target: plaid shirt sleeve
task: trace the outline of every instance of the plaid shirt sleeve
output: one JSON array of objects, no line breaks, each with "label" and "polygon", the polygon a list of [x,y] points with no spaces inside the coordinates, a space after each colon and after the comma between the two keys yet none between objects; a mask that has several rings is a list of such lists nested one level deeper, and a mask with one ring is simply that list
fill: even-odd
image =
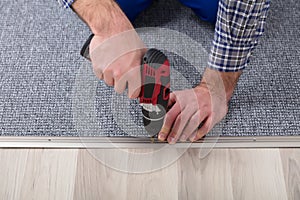
[{"label": "plaid shirt sleeve", "polygon": [[235,72],[244,69],[247,65],[252,52],[256,46],[260,37],[264,31],[264,26],[267,14],[270,4],[270,0],[220,0],[219,5],[213,43],[209,57],[208,66],[211,68],[227,72]]},{"label": "plaid shirt sleeve", "polygon": [[75,0],[57,0],[59,4],[65,8],[69,8],[72,4],[74,1]]}]

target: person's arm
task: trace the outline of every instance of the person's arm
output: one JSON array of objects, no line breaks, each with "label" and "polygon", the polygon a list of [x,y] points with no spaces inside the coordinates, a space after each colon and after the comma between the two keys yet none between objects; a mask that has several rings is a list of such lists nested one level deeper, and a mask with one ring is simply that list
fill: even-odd
[{"label": "person's arm", "polygon": [[259,38],[261,37],[264,31],[264,26],[270,4],[270,0],[245,0],[241,1],[237,0],[220,0],[214,38],[208,63],[209,67],[219,71],[230,72],[236,72],[245,68],[249,61],[253,51],[258,43]]},{"label": "person's arm", "polygon": [[128,30],[134,29],[131,23],[118,5],[114,0],[75,0],[71,7],[77,14],[90,28],[92,32],[96,35],[105,37],[109,37],[115,34]]},{"label": "person's arm", "polygon": [[214,38],[209,58],[208,66],[213,69],[221,72],[227,95],[227,100],[229,101],[231,97],[238,80],[238,78],[244,68],[246,67],[250,60],[251,55],[264,31],[264,26],[270,4],[270,0],[248,0],[242,1],[224,0],[220,0]]},{"label": "person's arm", "polygon": [[208,65],[210,68],[220,72],[214,72],[220,74],[225,87],[227,100],[229,102],[239,78],[242,73],[242,70],[246,67],[249,62],[254,49],[257,45],[259,39],[262,35],[264,31],[264,27],[267,16],[267,12],[270,5],[270,0],[248,0],[242,1],[224,0],[220,0],[217,21],[215,28],[215,33],[213,43],[210,54]]},{"label": "person's arm", "polygon": [[114,0],[75,0],[71,7],[84,22],[88,25],[95,36],[92,39],[89,47],[91,59],[93,66],[95,75],[100,79],[104,80],[105,83],[110,86],[114,86],[116,92],[123,93],[128,87],[128,96],[131,98],[135,98],[139,96],[141,83],[140,70],[139,68],[142,57],[145,52],[145,47],[131,23],[119,6]]}]

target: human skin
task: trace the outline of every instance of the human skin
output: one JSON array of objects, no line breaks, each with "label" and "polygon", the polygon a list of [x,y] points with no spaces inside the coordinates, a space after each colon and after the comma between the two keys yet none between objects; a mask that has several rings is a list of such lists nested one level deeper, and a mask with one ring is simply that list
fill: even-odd
[{"label": "human skin", "polygon": [[[141,80],[139,67],[142,58],[146,51],[146,49],[143,43],[138,36],[131,23],[126,16],[115,2],[111,0],[78,0],[73,3],[72,8],[84,22],[85,21],[95,35],[90,44],[90,53],[94,71],[95,74],[99,79],[104,80],[107,85],[114,86],[115,91],[119,93],[123,93],[127,86],[128,90],[128,98],[137,98],[140,93]],[[105,46],[102,52],[100,48]]]},{"label": "human skin", "polygon": [[[91,30],[95,35],[90,44],[90,51],[92,63],[95,74],[99,79],[104,80],[107,85],[113,86],[116,92],[123,93],[128,87],[128,98],[137,98],[140,93],[141,81],[140,70],[139,66],[142,58],[146,51],[146,48],[141,40],[140,40],[131,23],[114,0],[76,0],[72,6],[73,9],[83,21],[87,23]],[[173,144],[179,140],[184,141],[189,140],[193,142],[198,140],[204,136],[218,123],[224,118],[228,111],[228,103],[233,93],[235,87],[242,72],[221,72],[207,67],[198,86],[192,89],[172,92],[170,96],[169,109],[165,117],[163,126],[158,136],[159,141],[168,141],[168,143]],[[203,126],[199,127],[200,123]]]}]

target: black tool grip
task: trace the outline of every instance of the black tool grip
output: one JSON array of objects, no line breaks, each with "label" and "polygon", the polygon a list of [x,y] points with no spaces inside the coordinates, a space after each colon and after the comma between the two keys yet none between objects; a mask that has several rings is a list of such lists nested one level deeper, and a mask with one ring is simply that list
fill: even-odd
[{"label": "black tool grip", "polygon": [[90,51],[89,45],[90,47],[90,43],[94,36],[94,34],[91,34],[83,46],[80,52],[80,55],[89,60],[90,61],[91,61],[90,54],[89,49]]}]

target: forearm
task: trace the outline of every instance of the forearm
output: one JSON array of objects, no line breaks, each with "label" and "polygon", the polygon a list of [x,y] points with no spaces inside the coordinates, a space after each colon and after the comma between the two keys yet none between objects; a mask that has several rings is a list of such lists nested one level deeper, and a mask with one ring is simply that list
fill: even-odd
[{"label": "forearm", "polygon": [[219,72],[221,76],[222,80],[222,81],[224,85],[226,96],[226,100],[228,103],[233,94],[235,88],[242,73],[242,70],[235,72]]},{"label": "forearm", "polygon": [[247,66],[252,53],[264,31],[264,26],[267,14],[269,8],[270,0],[247,0],[237,3],[238,0],[220,0],[218,14],[213,43],[209,57],[208,68],[205,72],[201,84],[204,85],[208,85],[210,89],[221,95],[226,96],[226,101],[229,101],[243,69]]},{"label": "forearm", "polygon": [[207,87],[210,91],[211,92],[215,94],[221,98],[226,98],[226,103],[228,103],[231,98],[238,81],[240,76],[243,72],[241,70],[236,72],[222,72],[214,69],[208,68],[207,67],[203,75],[200,85],[201,86]]},{"label": "forearm", "polygon": [[111,0],[77,0],[72,4],[72,8],[77,14],[90,28],[93,33],[100,36],[107,37],[124,31],[133,29],[133,27],[129,21],[126,16],[115,1]]}]

